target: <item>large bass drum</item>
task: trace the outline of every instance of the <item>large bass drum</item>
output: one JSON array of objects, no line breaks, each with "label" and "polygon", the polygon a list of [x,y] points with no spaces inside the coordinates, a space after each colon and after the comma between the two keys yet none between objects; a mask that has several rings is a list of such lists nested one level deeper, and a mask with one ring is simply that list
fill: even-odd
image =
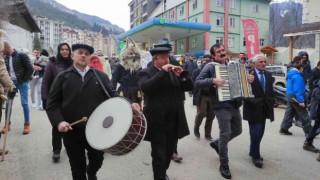
[{"label": "large bass drum", "polygon": [[88,143],[94,148],[117,156],[124,155],[130,152],[135,149],[144,138],[146,131],[147,126],[145,117],[142,113],[132,108],[130,103],[123,98],[119,97],[115,97],[107,100],[97,107],[90,117],[87,123],[85,132]]}]

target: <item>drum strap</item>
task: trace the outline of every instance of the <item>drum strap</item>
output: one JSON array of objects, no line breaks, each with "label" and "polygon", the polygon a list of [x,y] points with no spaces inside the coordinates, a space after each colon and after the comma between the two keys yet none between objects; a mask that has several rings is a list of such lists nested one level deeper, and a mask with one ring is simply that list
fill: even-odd
[{"label": "drum strap", "polygon": [[95,69],[92,69],[94,73],[95,77],[96,77],[100,85],[104,91],[108,98],[111,98],[110,94],[108,92],[102,82]]}]

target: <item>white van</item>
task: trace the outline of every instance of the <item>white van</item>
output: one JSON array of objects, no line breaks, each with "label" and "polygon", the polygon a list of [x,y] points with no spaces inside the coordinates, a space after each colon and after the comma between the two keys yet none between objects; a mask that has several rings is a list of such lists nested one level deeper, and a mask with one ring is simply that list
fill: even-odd
[{"label": "white van", "polygon": [[277,85],[285,88],[286,86],[287,67],[285,66],[278,65],[275,65],[271,66],[266,66],[266,71],[270,72],[275,79],[274,85]]}]

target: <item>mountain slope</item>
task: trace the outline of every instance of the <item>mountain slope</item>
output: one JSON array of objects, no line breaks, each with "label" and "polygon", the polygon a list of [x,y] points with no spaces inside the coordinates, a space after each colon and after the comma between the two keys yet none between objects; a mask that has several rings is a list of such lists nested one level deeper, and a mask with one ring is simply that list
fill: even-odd
[{"label": "mountain slope", "polygon": [[27,0],[26,3],[32,15],[35,15],[46,16],[51,19],[62,21],[64,21],[66,25],[75,28],[84,29],[88,29],[92,30],[97,31],[97,27],[92,29],[93,26],[99,24],[97,25],[103,26],[104,32],[103,30],[104,35],[113,34],[120,34],[124,32],[124,29],[121,28],[116,25],[111,24],[110,22],[99,17],[85,14],[74,10],[72,10],[59,3],[54,0]]}]

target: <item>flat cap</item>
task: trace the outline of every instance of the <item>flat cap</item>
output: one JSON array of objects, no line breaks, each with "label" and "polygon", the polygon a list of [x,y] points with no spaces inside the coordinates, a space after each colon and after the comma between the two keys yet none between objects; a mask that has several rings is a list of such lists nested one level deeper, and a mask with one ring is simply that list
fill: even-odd
[{"label": "flat cap", "polygon": [[152,56],[154,56],[160,54],[168,53],[172,50],[170,48],[164,47],[159,47],[155,48],[149,51]]},{"label": "flat cap", "polygon": [[72,47],[72,51],[75,51],[77,49],[83,48],[88,50],[90,54],[93,54],[94,50],[94,48],[93,47],[86,44],[73,44]]}]

